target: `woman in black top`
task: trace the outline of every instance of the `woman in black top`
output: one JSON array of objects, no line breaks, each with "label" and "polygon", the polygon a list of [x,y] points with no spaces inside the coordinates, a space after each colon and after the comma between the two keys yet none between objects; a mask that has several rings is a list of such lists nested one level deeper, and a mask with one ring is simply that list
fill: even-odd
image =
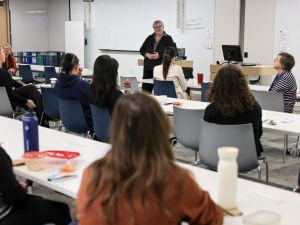
[{"label": "woman in black top", "polygon": [[68,224],[71,220],[69,212],[68,206],[62,203],[44,199],[40,197],[28,194],[27,193],[26,188],[17,181],[14,175],[12,166],[12,162],[10,158],[2,147],[0,147],[0,218],[0,225],[26,224],[39,225],[49,223],[53,223],[57,225],[64,225]]},{"label": "woman in black top", "polygon": [[100,106],[104,106],[108,108],[110,115],[112,113],[114,106],[117,101],[123,94],[119,89],[117,85],[118,67],[119,65],[116,59],[112,58],[107,55],[100,55],[95,61],[94,65],[93,76],[91,86],[91,90],[90,103],[96,105]]},{"label": "woman in black top", "polygon": [[[169,46],[173,47],[176,49],[175,45],[171,36],[167,34],[164,30],[164,25],[162,21],[161,20],[157,20],[153,22],[153,25],[154,33],[148,36],[144,42],[140,49],[140,54],[145,57],[144,60],[143,79],[149,79],[153,78],[153,68],[158,65],[162,64],[162,59],[165,48]],[[153,84],[142,83],[142,89],[151,93],[153,88]]]},{"label": "woman in black top", "polygon": [[218,72],[215,78],[212,86],[208,94],[208,100],[212,102],[205,110],[204,119],[205,121],[220,124],[243,124],[252,123],[253,127],[255,142],[256,146],[257,156],[260,156],[263,149],[260,140],[261,135],[262,137],[262,120],[261,122],[262,112],[261,108],[255,100],[249,89],[245,75],[237,67],[232,65],[228,65],[221,68]]},{"label": "woman in black top", "polygon": [[[0,48],[0,86],[1,86],[5,87],[10,101],[14,109],[17,106],[21,106],[35,111],[39,120],[40,121],[43,110],[42,101],[41,95],[37,89],[34,85],[28,85],[21,87],[13,89],[13,81],[12,77],[8,73],[8,72],[2,69],[2,63],[3,63],[5,59],[5,55],[4,54],[3,49]],[[41,122],[42,125],[47,127],[49,122],[45,120]]]}]

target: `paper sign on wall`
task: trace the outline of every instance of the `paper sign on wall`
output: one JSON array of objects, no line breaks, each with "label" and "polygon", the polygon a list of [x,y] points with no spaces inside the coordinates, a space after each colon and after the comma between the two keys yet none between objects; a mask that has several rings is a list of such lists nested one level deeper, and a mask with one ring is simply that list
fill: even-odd
[{"label": "paper sign on wall", "polygon": [[279,51],[282,52],[287,50],[287,34],[283,31],[281,30],[279,33]]}]

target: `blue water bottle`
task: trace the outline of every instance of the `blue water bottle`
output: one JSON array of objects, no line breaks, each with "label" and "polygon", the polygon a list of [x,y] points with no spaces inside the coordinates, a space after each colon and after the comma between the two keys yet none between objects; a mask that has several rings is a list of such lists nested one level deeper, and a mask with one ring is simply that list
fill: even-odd
[{"label": "blue water bottle", "polygon": [[25,153],[29,151],[39,151],[39,146],[38,127],[38,120],[36,116],[35,112],[29,111],[23,115],[23,125],[24,145],[24,151]]}]

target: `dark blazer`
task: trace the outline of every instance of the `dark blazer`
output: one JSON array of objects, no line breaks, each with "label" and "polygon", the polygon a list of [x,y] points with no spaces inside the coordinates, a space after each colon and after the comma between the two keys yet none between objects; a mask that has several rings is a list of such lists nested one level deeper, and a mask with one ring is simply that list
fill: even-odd
[{"label": "dark blazer", "polygon": [[[155,36],[155,32],[147,37],[140,49],[140,54],[146,58],[144,58],[144,70],[149,71],[153,70],[154,67],[161,64],[162,63],[162,59],[165,48],[171,46],[175,48],[176,50],[176,47],[171,36],[164,33],[155,50],[154,51]],[[145,55],[147,53],[153,53],[156,52],[159,54],[159,58],[154,60],[154,59],[151,60],[145,57]]]},{"label": "dark blazer", "polygon": [[79,101],[80,102],[84,112],[87,123],[92,130],[93,127],[91,111],[89,103],[89,99],[90,85],[88,81],[82,80],[81,80],[79,76],[75,75],[61,73],[57,81],[54,88],[55,94],[59,97],[63,99],[74,99]]},{"label": "dark blazer", "polygon": [[262,111],[260,105],[256,102],[255,101],[254,107],[252,111],[246,111],[245,113],[236,115],[233,117],[225,117],[222,113],[220,109],[215,103],[210,103],[205,110],[204,119],[205,121],[214,123],[219,124],[231,125],[238,124],[243,124],[252,123],[254,134],[255,142],[256,146],[257,156],[260,156],[263,151],[263,149],[260,140],[261,137],[263,132],[262,129]]}]

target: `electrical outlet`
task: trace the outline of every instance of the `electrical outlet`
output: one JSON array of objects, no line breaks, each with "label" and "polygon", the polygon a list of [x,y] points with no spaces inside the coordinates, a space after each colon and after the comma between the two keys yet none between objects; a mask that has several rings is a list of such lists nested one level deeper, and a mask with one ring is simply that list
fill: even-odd
[{"label": "electrical outlet", "polygon": [[244,58],[248,58],[248,52],[244,52]]}]

